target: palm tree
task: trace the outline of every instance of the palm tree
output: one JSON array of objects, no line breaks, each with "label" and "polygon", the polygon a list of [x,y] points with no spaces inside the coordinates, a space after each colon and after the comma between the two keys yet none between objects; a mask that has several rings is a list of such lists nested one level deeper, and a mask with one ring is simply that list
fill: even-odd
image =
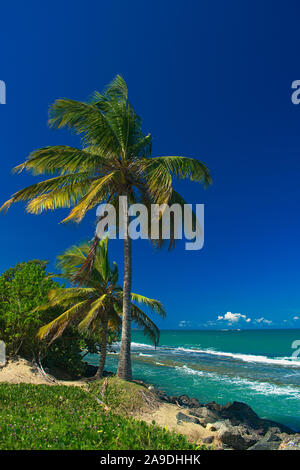
[{"label": "palm tree", "polygon": [[[102,378],[106,357],[108,328],[118,329],[121,324],[122,301],[123,295],[122,289],[118,284],[118,268],[116,263],[110,266],[108,255],[108,239],[106,238],[98,242],[94,263],[89,276],[84,278],[84,286],[52,289],[49,293],[49,303],[40,307],[42,309],[47,309],[55,306],[63,308],[64,312],[58,317],[40,329],[38,335],[40,340],[50,337],[49,345],[61,335],[68,325],[77,322],[79,330],[101,331],[100,350],[100,362],[95,378]],[[149,336],[154,345],[158,345],[159,337],[159,329],[137,304],[142,304],[163,317],[165,316],[165,311],[161,302],[139,295],[131,293],[131,305],[132,319],[140,326],[144,328],[144,333]],[[86,243],[77,246],[73,246],[58,257],[58,265],[61,269],[63,278],[72,281],[75,273],[79,271],[85,261],[90,249],[90,244]]]},{"label": "palm tree", "polygon": [[[83,149],[67,146],[54,146],[42,148],[32,152],[24,163],[16,167],[15,171],[20,172],[24,169],[31,171],[35,175],[47,174],[53,176],[43,181],[32,185],[15,193],[0,209],[7,210],[14,202],[27,201],[27,212],[35,214],[59,208],[73,208],[63,222],[74,221],[79,223],[89,210],[104,202],[109,202],[117,207],[119,195],[127,196],[129,204],[141,202],[148,206],[152,203],[163,204],[177,203],[182,206],[186,202],[172,187],[172,177],[203,183],[206,187],[212,182],[207,166],[197,159],[180,156],[151,157],[152,138],[150,134],[145,135],[142,130],[141,121],[129,101],[127,85],[122,77],[117,75],[102,95],[96,91],[86,103],[68,99],[58,99],[50,108],[49,125],[57,128],[68,127],[83,137]],[[131,335],[131,299],[132,267],[131,240],[128,234],[128,207],[125,207],[124,264],[122,324],[121,349],[118,370],[118,376],[129,381],[132,377],[130,353]],[[94,244],[87,258],[85,267],[91,268],[98,240],[95,236]],[[174,240],[170,240],[171,247]]]}]

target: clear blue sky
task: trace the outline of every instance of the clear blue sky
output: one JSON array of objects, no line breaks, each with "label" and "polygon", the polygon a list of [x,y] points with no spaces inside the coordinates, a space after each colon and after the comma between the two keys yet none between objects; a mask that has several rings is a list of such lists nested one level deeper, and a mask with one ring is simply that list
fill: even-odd
[{"label": "clear blue sky", "polygon": [[[205,203],[205,248],[198,252],[187,252],[181,243],[173,252],[155,252],[148,241],[134,243],[134,267],[133,290],[164,301],[169,317],[159,326],[176,328],[183,319],[192,328],[203,327],[210,321],[210,327],[226,327],[228,322],[215,320],[227,312],[239,313],[252,320],[234,322],[233,327],[269,327],[262,321],[256,324],[254,319],[263,318],[273,322],[271,326],[300,326],[300,320],[291,320],[300,314],[299,274],[300,256],[300,186],[300,106],[293,105],[290,98],[292,81],[300,78],[299,3],[270,1],[175,1],[138,0],[122,1],[76,0],[12,1],[1,5],[1,51],[0,78],[7,84],[7,105],[0,105],[1,164],[0,183],[0,200],[4,202],[12,193],[36,180],[30,175],[11,176],[11,168],[24,160],[33,149],[52,144],[80,145],[77,137],[65,131],[47,129],[47,108],[58,96],[83,100],[96,89],[100,90],[119,72],[128,82],[131,100],[144,122],[144,130],[153,134],[153,155],[185,155],[199,158],[209,165],[215,184],[205,192],[200,185],[183,183],[175,185],[189,203]],[[20,261],[35,258],[48,259],[53,270],[56,255],[72,244],[92,236],[94,228],[94,213],[90,214],[79,227],[58,225],[66,211],[35,216],[25,214],[23,204],[12,206],[6,216],[0,216],[1,272]],[[111,243],[111,257],[122,264],[122,249],[120,240]]]}]

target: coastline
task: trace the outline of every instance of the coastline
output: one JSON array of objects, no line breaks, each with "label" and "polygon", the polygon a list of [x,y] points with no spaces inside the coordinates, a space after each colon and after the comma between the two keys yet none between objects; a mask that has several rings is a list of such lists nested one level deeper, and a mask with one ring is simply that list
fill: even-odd
[{"label": "coastline", "polygon": [[[223,405],[231,401],[244,402],[251,406],[259,416],[284,424],[296,430],[300,430],[300,380],[299,375],[300,361],[290,357],[294,350],[290,347],[294,340],[299,337],[299,330],[271,330],[266,332],[257,330],[244,331],[162,331],[159,345],[156,349],[147,341],[142,332],[134,331],[132,341],[132,355],[134,376],[146,383],[152,384],[166,392],[169,396],[186,394],[196,398],[203,403],[214,401]],[[107,360],[107,369],[116,372],[118,360],[119,344],[115,344],[115,354],[109,354]],[[97,366],[99,358],[91,355],[85,359]]]},{"label": "coastline", "polygon": [[154,412],[151,417],[141,413],[140,417],[148,422],[152,418],[162,425],[168,422],[174,427],[174,407],[172,412],[170,406],[176,406],[176,429],[180,432],[184,432],[183,426],[187,423],[194,426],[192,430],[202,436],[203,442],[213,444],[215,449],[252,450],[300,450],[300,433],[282,424],[275,421],[264,419],[259,417],[250,406],[243,402],[230,402],[225,405],[221,405],[215,402],[205,403],[199,403],[199,401],[186,395],[177,396],[169,396],[148,384],[148,389],[152,390],[163,404],[161,409],[165,416],[160,416],[159,412]]},{"label": "coastline", "polygon": [[[156,425],[186,436],[189,441],[217,450],[300,450],[300,433],[293,430],[278,422],[260,418],[246,403],[234,401],[225,405],[220,405],[214,402],[206,403],[201,403],[196,399],[186,395],[176,396],[170,396],[152,385],[134,379],[129,387],[137,387],[133,393],[141,394],[141,403],[136,409],[130,408],[131,397],[127,397],[126,414],[140,421],[144,421],[150,425],[155,421]],[[79,380],[61,380],[47,374],[43,375],[36,366],[22,358],[11,360],[4,366],[0,368],[0,382],[13,384],[26,383],[36,385],[56,385],[81,387],[86,391],[90,380],[86,378]],[[114,390],[113,385],[116,380],[113,373],[105,373],[108,377],[100,382],[100,395],[97,391],[97,396],[103,406],[110,408],[110,403],[106,402],[104,390],[108,387]],[[90,371],[92,376],[95,369],[92,365]],[[121,389],[126,383],[120,381]]]}]

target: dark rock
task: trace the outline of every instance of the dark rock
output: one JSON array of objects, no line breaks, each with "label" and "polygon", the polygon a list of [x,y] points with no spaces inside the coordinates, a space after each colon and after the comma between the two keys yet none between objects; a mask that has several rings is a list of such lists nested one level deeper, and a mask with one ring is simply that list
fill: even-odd
[{"label": "dark rock", "polygon": [[276,434],[271,430],[269,430],[265,435],[263,438],[266,442],[281,442],[282,439]]},{"label": "dark rock", "polygon": [[[96,373],[98,369],[98,367],[85,363],[84,377],[88,378],[92,378]],[[104,371],[103,373],[103,377],[108,377],[116,375],[112,372],[108,371]]]},{"label": "dark rock", "polygon": [[211,444],[213,442],[214,438],[214,436],[209,436],[202,439],[203,444],[204,443]]},{"label": "dark rock", "polygon": [[210,410],[213,411],[219,412],[223,409],[222,405],[217,404],[215,401],[211,401],[213,402],[209,402],[204,405],[201,406],[204,406]]},{"label": "dark rock", "polygon": [[172,403],[171,398],[164,392],[159,389],[156,388],[151,385],[147,385],[147,388],[153,392],[157,397],[160,400],[170,403]]},{"label": "dark rock", "polygon": [[242,402],[233,401],[233,403],[229,403],[221,408],[219,414],[224,419],[229,419],[232,424],[236,426],[240,424],[244,424],[251,429],[258,431],[260,434],[264,434],[272,428],[273,432],[280,433],[294,434],[294,431],[286,426],[279,423],[273,421],[260,418],[254,411],[250,406]]},{"label": "dark rock", "polygon": [[93,377],[96,373],[98,369],[97,367],[86,363],[84,372],[84,376],[88,378]]},{"label": "dark rock", "polygon": [[169,397],[166,395],[163,394],[159,396],[160,399],[165,402],[170,403]]},{"label": "dark rock", "polygon": [[255,444],[250,448],[247,450],[277,450],[279,447],[282,441],[280,437],[272,431],[270,430],[265,434],[266,435],[262,438]]},{"label": "dark rock", "polygon": [[177,414],[177,422],[193,422],[208,428],[213,431],[217,431],[223,443],[224,447],[243,450],[255,448],[258,450],[261,448],[273,450],[274,449],[287,447],[300,449],[300,437],[298,433],[299,441],[296,439],[289,439],[290,434],[297,434],[293,430],[282,424],[269,420],[260,418],[251,407],[242,402],[234,401],[223,406],[213,401],[205,404],[200,404],[197,399],[188,397],[187,395],[175,396],[168,396],[163,392],[154,388],[154,392],[160,400],[184,407],[183,411],[189,411],[189,416],[181,412]]},{"label": "dark rock", "polygon": [[253,411],[251,407],[244,403],[235,401],[224,406],[220,412],[222,418],[227,419],[234,422],[234,424],[242,423],[247,425],[254,429],[259,429],[261,420],[258,415]]},{"label": "dark rock", "polygon": [[116,374],[110,371],[105,371],[104,369],[103,373],[103,377],[111,377],[116,375]]},{"label": "dark rock", "polygon": [[217,429],[215,426],[211,425],[209,426],[209,430],[213,432],[218,430]]},{"label": "dark rock", "polygon": [[270,442],[266,441],[263,439],[260,440],[252,446],[247,449],[248,450],[278,450],[280,443],[280,441],[275,442],[271,441]]},{"label": "dark rock", "polygon": [[177,423],[177,424],[181,424],[181,422],[185,422],[198,424],[201,425],[200,420],[192,416],[185,415],[184,413],[180,412],[176,415]]},{"label": "dark rock", "polygon": [[247,427],[241,425],[237,426],[232,425],[229,420],[221,421],[214,424],[218,431],[218,435],[222,443],[236,450],[245,450],[254,445],[258,441],[259,437],[258,435],[249,433]]},{"label": "dark rock", "polygon": [[199,407],[199,403],[197,399],[193,398],[190,398],[186,395],[182,395],[176,398],[175,396],[175,403],[177,403],[181,406],[184,406],[190,408]]},{"label": "dark rock", "polygon": [[285,437],[280,444],[279,450],[300,450],[300,438],[299,434],[296,435],[292,437],[288,436],[285,436]]},{"label": "dark rock", "polygon": [[173,396],[169,396],[169,403],[176,404],[176,401],[177,397]]},{"label": "dark rock", "polygon": [[216,412],[212,411],[204,406],[194,409],[192,410],[194,411],[190,411],[190,414],[199,418],[200,418],[203,425],[206,425],[210,423],[214,423],[214,422],[219,420],[220,418],[218,414]]},{"label": "dark rock", "polygon": [[295,431],[288,427],[284,425],[270,420],[264,419],[260,419],[260,426],[266,431],[272,429],[278,433],[285,433],[291,435],[291,434],[295,434]]}]

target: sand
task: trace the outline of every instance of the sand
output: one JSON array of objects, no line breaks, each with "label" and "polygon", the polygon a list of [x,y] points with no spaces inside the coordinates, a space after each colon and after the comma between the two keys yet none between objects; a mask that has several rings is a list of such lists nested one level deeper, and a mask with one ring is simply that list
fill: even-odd
[{"label": "sand", "polygon": [[14,384],[23,383],[37,384],[56,385],[64,385],[83,386],[86,382],[83,380],[73,381],[61,380],[57,379],[50,375],[46,376],[32,363],[22,358],[18,358],[14,360],[10,360],[5,366],[0,366],[0,382],[6,382]]},{"label": "sand", "polygon": [[189,441],[198,443],[199,445],[203,443],[203,439],[210,437],[213,437],[213,443],[204,445],[208,446],[212,445],[214,449],[223,449],[222,444],[219,439],[216,431],[210,431],[209,426],[205,428],[199,424],[182,422],[182,424],[177,424],[176,414],[177,415],[179,411],[189,416],[189,410],[173,404],[162,403],[156,410],[149,411],[148,409],[146,413],[140,413],[135,416],[135,418],[139,419],[151,424],[153,420],[161,427],[166,427],[168,430],[183,434],[187,437]]}]

